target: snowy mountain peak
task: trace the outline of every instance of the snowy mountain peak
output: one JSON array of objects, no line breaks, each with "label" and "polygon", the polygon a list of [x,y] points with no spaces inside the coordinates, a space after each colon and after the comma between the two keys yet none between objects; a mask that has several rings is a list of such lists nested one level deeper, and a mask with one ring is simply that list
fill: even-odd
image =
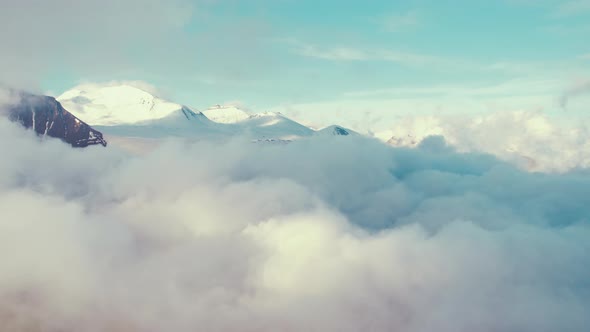
[{"label": "snowy mountain peak", "polygon": [[249,119],[250,115],[236,106],[230,106],[216,105],[209,108],[203,112],[207,118],[215,122],[227,124],[236,123]]},{"label": "snowy mountain peak", "polygon": [[254,118],[271,117],[285,117],[279,112],[273,112],[265,111],[267,112],[262,112],[251,115],[250,118]]},{"label": "snowy mountain peak", "polygon": [[165,118],[183,109],[182,105],[163,100],[140,88],[127,84],[111,85],[87,84],[79,86],[67,91],[58,97],[57,100],[74,115],[93,125],[111,125],[130,124]]},{"label": "snowy mountain peak", "polygon": [[333,125],[322,129],[318,131],[317,132],[318,135],[337,136],[347,136],[352,134],[353,135],[358,135],[358,134],[349,129],[344,128],[340,126],[334,125]]}]

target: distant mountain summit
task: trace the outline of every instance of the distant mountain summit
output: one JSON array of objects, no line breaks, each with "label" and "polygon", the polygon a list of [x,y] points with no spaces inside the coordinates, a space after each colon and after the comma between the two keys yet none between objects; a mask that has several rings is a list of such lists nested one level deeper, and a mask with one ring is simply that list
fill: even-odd
[{"label": "distant mountain summit", "polygon": [[340,126],[334,125],[332,125],[317,131],[318,136],[319,135],[330,136],[341,136],[358,135],[358,133]]},{"label": "distant mountain summit", "polygon": [[182,105],[161,99],[142,89],[128,84],[115,85],[85,84],[74,88],[65,92],[57,98],[70,112],[95,126],[104,126],[127,125],[162,119],[178,114],[182,114],[183,110],[188,108]]},{"label": "distant mountain summit", "polygon": [[250,115],[236,106],[229,106],[215,105],[202,112],[206,117],[215,122],[220,123],[228,124],[240,122],[249,119]]},{"label": "distant mountain summit", "polygon": [[103,137],[102,133],[94,129],[66,110],[62,106],[56,99],[52,97],[35,95],[24,93],[17,93],[20,100],[17,104],[6,106],[9,120],[20,123],[26,128],[33,129],[38,135],[59,138],[64,141],[75,147],[85,147],[99,144],[103,146],[107,145],[106,141]]}]

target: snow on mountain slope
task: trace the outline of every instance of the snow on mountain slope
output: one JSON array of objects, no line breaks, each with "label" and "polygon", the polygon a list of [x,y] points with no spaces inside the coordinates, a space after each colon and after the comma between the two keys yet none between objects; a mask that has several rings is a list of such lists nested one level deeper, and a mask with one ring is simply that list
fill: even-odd
[{"label": "snow on mountain slope", "polygon": [[147,138],[151,139],[170,137],[177,137],[196,138],[221,134],[220,125],[209,120],[206,116],[199,112],[195,112],[185,106],[181,106],[179,110],[163,118],[148,120],[134,123],[102,126],[94,126],[101,130],[105,135],[123,137]]},{"label": "snow on mountain slope", "polygon": [[317,131],[315,135],[326,136],[342,136],[357,135],[359,134],[351,130],[340,126],[334,125],[330,126],[329,126]]},{"label": "snow on mountain slope", "polygon": [[312,135],[316,132],[311,129],[276,113],[263,113],[250,116],[246,119],[235,123],[219,123],[211,121],[201,112],[196,113],[183,106],[181,110],[163,118],[125,124],[94,126],[107,135],[114,135],[124,137],[137,137],[152,138],[175,137],[198,138],[227,137],[242,135],[255,139],[270,139],[291,140]]},{"label": "snow on mountain slope", "polygon": [[226,124],[235,123],[248,119],[250,115],[236,106],[228,106],[216,105],[202,112],[208,118],[213,121],[218,123],[222,123]]},{"label": "snow on mountain slope", "polygon": [[313,135],[315,131],[310,128],[288,118],[279,113],[271,112],[265,112],[252,115],[247,119],[232,125],[241,127],[242,132],[261,138],[273,138],[285,140],[290,140]]},{"label": "snow on mountain slope", "polygon": [[127,84],[115,85],[84,84],[74,88],[60,95],[57,99],[60,103],[74,115],[95,126],[106,126],[126,124],[133,124],[158,119],[162,119],[182,110],[182,105],[166,101],[155,96],[141,89]]},{"label": "snow on mountain slope", "polygon": [[237,107],[231,106],[218,106],[208,109],[205,113],[195,112],[184,106],[158,98],[143,89],[127,84],[111,85],[86,84],[75,88],[64,93],[57,98],[72,111],[72,113],[96,127],[108,136],[154,139],[168,137],[204,138],[221,137],[219,138],[243,135],[254,140],[263,139],[290,140],[314,135],[314,130],[285,117],[279,113],[270,112],[250,115]]}]

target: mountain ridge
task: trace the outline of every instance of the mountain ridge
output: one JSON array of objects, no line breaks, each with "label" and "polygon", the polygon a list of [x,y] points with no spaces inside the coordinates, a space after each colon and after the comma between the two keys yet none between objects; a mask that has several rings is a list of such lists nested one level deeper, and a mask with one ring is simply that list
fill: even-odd
[{"label": "mountain ridge", "polygon": [[7,113],[8,119],[14,122],[20,123],[24,128],[31,129],[39,136],[46,136],[58,138],[74,147],[86,147],[92,145],[98,145],[107,146],[107,141],[103,138],[103,134],[66,110],[55,98],[47,96],[36,95],[23,92],[14,92],[18,98],[18,102],[9,104],[4,107]]}]

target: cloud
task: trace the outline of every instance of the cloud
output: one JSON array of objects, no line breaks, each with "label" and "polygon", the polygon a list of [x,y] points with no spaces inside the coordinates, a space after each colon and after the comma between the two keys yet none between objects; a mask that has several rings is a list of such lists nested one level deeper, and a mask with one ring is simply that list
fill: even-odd
[{"label": "cloud", "polygon": [[363,137],[305,139],[288,145],[261,145],[238,139],[222,143],[167,141],[152,151],[137,155],[114,149],[72,149],[56,140],[44,140],[0,119],[0,262],[0,321],[4,331],[232,331],[509,331],[585,331],[588,324],[590,260],[588,256],[590,175],[586,172],[559,174],[528,174],[486,155],[457,153],[440,138],[431,138],[415,149],[393,148]]},{"label": "cloud", "polygon": [[432,115],[400,117],[390,129],[376,134],[396,146],[415,146],[428,136],[435,135],[444,136],[448,143],[461,151],[484,152],[528,170],[546,172],[565,172],[579,168],[586,169],[590,167],[589,141],[590,129],[588,123],[581,119],[574,123],[565,121],[538,111],[519,111],[515,112],[494,112],[490,114],[470,115]]},{"label": "cloud", "polygon": [[394,88],[346,92],[344,97],[359,97],[392,96],[414,97],[421,98],[425,96],[452,96],[475,97],[494,97],[526,95],[544,94],[551,93],[562,83],[558,80],[552,79],[515,79],[492,84],[472,84],[468,86],[464,85],[441,85],[417,87],[405,86]]},{"label": "cloud", "polygon": [[420,21],[418,15],[416,11],[408,11],[404,13],[395,13],[387,15],[381,17],[377,20],[383,29],[390,32],[397,32],[409,28],[415,27],[420,25]]},{"label": "cloud", "polygon": [[590,1],[586,0],[574,0],[570,1],[561,2],[558,7],[555,13],[555,17],[562,17],[573,16],[582,14],[586,13],[590,11]]},{"label": "cloud", "polygon": [[571,86],[567,89],[563,93],[560,97],[559,101],[560,105],[564,109],[568,107],[568,102],[572,99],[583,95],[590,94],[590,80],[582,80]]},{"label": "cloud", "polygon": [[365,61],[373,59],[369,54],[364,51],[363,50],[345,47],[338,47],[327,49],[320,49],[315,46],[311,45],[300,45],[300,48],[297,49],[297,53],[304,56],[309,57],[322,59],[326,60],[345,61]]},{"label": "cloud", "polygon": [[294,48],[294,52],[302,56],[334,61],[383,61],[399,63],[399,64],[416,66],[419,65],[440,65],[449,64],[450,60],[440,57],[410,52],[375,49],[366,49],[350,47],[319,47],[315,45],[304,43],[297,41],[290,41]]},{"label": "cloud", "polygon": [[372,61],[389,62],[404,66],[413,67],[422,69],[426,68],[431,71],[444,71],[456,73],[460,71],[465,72],[473,72],[481,74],[497,74],[501,73],[514,75],[518,77],[529,76],[538,76],[540,72],[547,72],[547,67],[560,74],[568,66],[562,62],[534,61],[510,61],[480,62],[465,58],[453,56],[443,56],[435,54],[426,54],[412,51],[391,49],[375,47],[349,46],[321,46],[292,39],[281,39],[280,42],[290,45],[293,53],[306,57],[332,61],[352,61],[367,62]]},{"label": "cloud", "polygon": [[[229,20],[220,13],[240,5],[232,0],[144,0],[84,0],[73,3],[64,0],[52,1],[28,0],[20,1],[0,0],[0,38],[4,49],[0,57],[0,83],[40,93],[49,84],[57,95],[69,85],[88,81],[131,80],[144,80],[159,82],[159,86],[166,90],[176,87],[174,93],[177,98],[194,99],[194,94],[177,87],[190,85],[192,90],[201,90],[201,94],[219,94],[220,89],[236,89],[251,85],[257,80],[264,80],[276,70],[277,60],[266,40],[273,31],[264,19],[238,16]],[[267,0],[252,2],[253,8],[265,8]]]},{"label": "cloud", "polygon": [[6,107],[7,106],[16,104],[19,100],[17,99],[19,99],[17,95],[13,90],[0,86],[0,111],[3,111]]},{"label": "cloud", "polygon": [[14,86],[29,87],[37,84],[40,76],[55,72],[54,68],[67,63],[69,69],[78,68],[87,74],[91,71],[100,72],[106,69],[123,70],[131,65],[129,54],[151,45],[165,41],[172,34],[179,34],[182,28],[191,18],[195,6],[191,1],[179,0],[168,1],[158,0],[138,1],[134,0],[120,1],[111,0],[55,1],[27,0],[21,1],[1,0],[0,25],[0,37],[3,47],[0,63],[3,82]]},{"label": "cloud", "polygon": [[[421,86],[402,85],[379,89],[352,90],[341,95],[336,99],[319,102],[292,104],[273,108],[272,111],[280,111],[304,124],[318,127],[331,125],[335,122],[356,131],[369,134],[387,132],[385,136],[380,138],[387,140],[393,136],[407,131],[400,127],[401,132],[397,133],[391,130],[403,119],[412,118],[427,118],[432,115],[443,119],[458,116],[465,122],[456,121],[456,125],[460,126],[486,114],[496,114],[520,112],[535,114],[539,112],[548,116],[557,128],[565,130],[574,129],[568,124],[564,123],[555,114],[563,115],[559,108],[558,100],[564,85],[561,79],[528,78],[530,79],[515,79],[496,82],[483,82],[475,84],[449,84]],[[568,113],[570,117],[580,117],[580,122],[584,122],[585,109],[582,102],[570,104]],[[495,134],[491,130],[490,135]]]},{"label": "cloud", "polygon": [[147,92],[157,97],[164,98],[165,93],[153,85],[147,82],[143,81],[136,80],[126,81],[125,80],[121,81],[113,80],[115,81],[103,82],[99,83],[91,82],[84,82],[72,88],[72,90],[95,90],[99,88],[108,87],[115,87],[123,85],[131,86],[136,88]]}]

